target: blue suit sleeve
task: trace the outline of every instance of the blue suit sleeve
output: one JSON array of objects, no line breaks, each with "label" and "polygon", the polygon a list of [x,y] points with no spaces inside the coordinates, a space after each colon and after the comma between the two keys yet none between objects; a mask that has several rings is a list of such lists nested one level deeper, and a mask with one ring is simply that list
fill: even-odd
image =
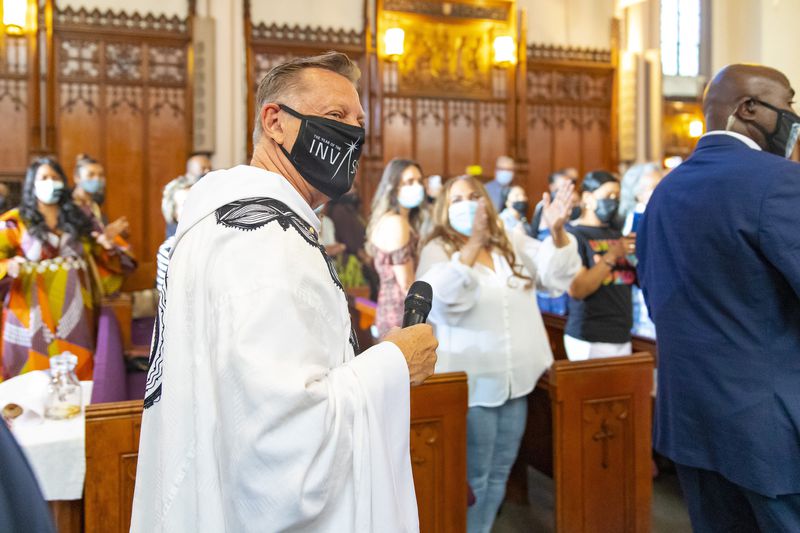
[{"label": "blue suit sleeve", "polygon": [[759,227],[759,239],[761,250],[771,264],[782,274],[798,296],[800,296],[800,231],[798,231],[798,216],[800,212],[800,170],[776,179],[767,192],[763,200],[760,212]]}]

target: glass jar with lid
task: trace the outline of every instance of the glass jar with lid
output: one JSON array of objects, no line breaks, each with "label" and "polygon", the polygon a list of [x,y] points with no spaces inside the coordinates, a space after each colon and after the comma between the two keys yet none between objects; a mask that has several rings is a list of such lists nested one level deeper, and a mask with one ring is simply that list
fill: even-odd
[{"label": "glass jar with lid", "polygon": [[50,358],[50,377],[45,405],[45,418],[59,420],[70,419],[80,414],[82,410],[82,396],[81,385],[74,371],[78,361],[78,357],[68,351]]}]

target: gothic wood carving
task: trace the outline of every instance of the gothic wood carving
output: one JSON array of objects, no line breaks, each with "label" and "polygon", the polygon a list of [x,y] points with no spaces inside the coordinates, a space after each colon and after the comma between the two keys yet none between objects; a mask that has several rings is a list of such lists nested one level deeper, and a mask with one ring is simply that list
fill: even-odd
[{"label": "gothic wood carving", "polygon": [[523,132],[526,142],[529,194],[539,196],[547,188],[547,176],[556,169],[574,166],[581,174],[598,169],[614,170],[616,163],[614,132],[614,90],[616,66],[612,61],[613,51],[536,45],[530,45],[527,50],[525,73],[526,98],[519,108],[526,108]]},{"label": "gothic wood carving", "polygon": [[56,149],[68,175],[72,175],[72,166],[78,153],[88,153],[105,164],[108,178],[106,208],[110,220],[125,215],[131,223],[130,239],[140,266],[125,286],[128,290],[150,288],[155,275],[155,254],[164,237],[164,222],[160,213],[161,191],[167,182],[183,173],[185,161],[192,147],[192,104],[191,23],[189,19],[162,15],[66,8],[54,10],[54,93],[56,137]]}]

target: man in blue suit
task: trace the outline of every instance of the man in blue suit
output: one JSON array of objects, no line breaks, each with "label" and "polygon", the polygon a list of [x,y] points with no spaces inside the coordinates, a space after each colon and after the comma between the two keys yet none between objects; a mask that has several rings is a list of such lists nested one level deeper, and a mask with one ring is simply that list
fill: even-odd
[{"label": "man in blue suit", "polygon": [[748,531],[800,531],[800,165],[788,160],[800,133],[800,118],[792,110],[794,92],[787,78],[777,70],[755,65],[731,65],[719,72],[706,89],[703,105],[708,131],[700,140],[693,155],[673,171],[659,185],[638,228],[639,277],[658,336],[659,360],[654,438],[657,451],[675,461],[695,532]]},{"label": "man in blue suit", "polygon": [[508,156],[501,156],[496,160],[495,178],[487,183],[485,186],[488,194],[498,213],[502,211],[512,182],[514,177],[514,160]]}]

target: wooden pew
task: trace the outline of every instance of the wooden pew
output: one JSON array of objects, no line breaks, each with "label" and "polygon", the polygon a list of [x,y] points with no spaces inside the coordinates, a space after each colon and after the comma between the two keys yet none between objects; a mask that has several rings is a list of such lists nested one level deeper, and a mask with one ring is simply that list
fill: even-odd
[{"label": "wooden pew", "polygon": [[[467,381],[464,373],[434,375],[421,386],[411,389],[411,447],[412,465],[419,508],[421,531],[439,533],[462,532],[466,530],[466,447]],[[142,407],[142,401],[130,401],[86,406],[86,479],[84,495],[84,520],[86,533],[101,533],[128,532],[135,481]]]},{"label": "wooden pew", "polygon": [[597,532],[642,533],[650,532],[652,485],[651,446],[651,396],[653,380],[653,358],[648,352],[630,356],[577,362],[555,361],[550,373],[550,396],[553,414],[553,451],[556,498],[556,532]]},{"label": "wooden pew", "polygon": [[[654,356],[657,352],[654,339],[633,337],[633,352],[648,352],[626,357],[578,362],[568,362],[564,348],[563,339],[566,317],[542,313],[555,361],[551,371],[540,379],[535,390],[528,396],[528,418],[518,458],[509,480],[507,499],[519,503],[527,503],[527,467],[531,466],[556,480],[556,531],[580,532],[587,531],[649,531],[642,521],[650,519],[651,459],[652,384]],[[598,466],[594,454],[603,453],[603,445],[608,454],[618,453],[621,448],[626,464],[621,471],[615,462],[599,470],[586,467]],[[607,408],[620,409],[622,399],[636,407],[620,421],[610,421]],[[605,437],[597,424],[602,425],[604,419],[608,430],[615,423],[626,437],[633,435],[634,443],[618,438],[621,433],[610,430],[614,435]],[[625,524],[609,523],[607,519],[624,517]],[[593,516],[601,502],[601,517]],[[590,406],[600,413],[582,412]]]}]

